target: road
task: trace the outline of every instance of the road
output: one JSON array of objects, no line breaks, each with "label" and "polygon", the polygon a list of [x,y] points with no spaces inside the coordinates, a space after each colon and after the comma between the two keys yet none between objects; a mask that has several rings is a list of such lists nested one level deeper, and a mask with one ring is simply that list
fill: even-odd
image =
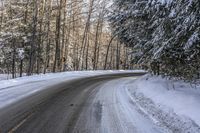
[{"label": "road", "polygon": [[75,80],[73,81],[56,85],[51,88],[49,88],[48,92],[42,92],[22,100],[15,104],[10,106],[3,110],[0,110],[0,132],[19,133],[134,133],[153,133],[162,132],[162,130],[150,119],[143,114],[134,103],[133,100],[127,91],[123,86],[122,81],[126,82],[126,77],[136,78],[138,76],[143,75],[139,73],[137,74],[130,73],[128,74],[124,74],[96,76],[88,78]]}]

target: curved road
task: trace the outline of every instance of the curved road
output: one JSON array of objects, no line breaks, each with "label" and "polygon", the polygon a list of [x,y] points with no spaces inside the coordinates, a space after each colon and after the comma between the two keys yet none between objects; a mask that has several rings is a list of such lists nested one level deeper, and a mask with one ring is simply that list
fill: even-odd
[{"label": "curved road", "polygon": [[88,78],[75,80],[73,81],[56,85],[48,89],[48,92],[41,92],[40,94],[34,95],[18,102],[15,104],[3,110],[0,110],[0,133],[8,132],[11,133],[78,133],[146,133],[151,133],[163,132],[160,128],[156,126],[152,120],[142,114],[132,100],[133,100],[127,91],[123,86],[122,81],[126,82],[126,79],[121,77],[133,77],[144,75],[140,73],[135,74],[131,73],[129,74],[119,74],[96,76]]}]

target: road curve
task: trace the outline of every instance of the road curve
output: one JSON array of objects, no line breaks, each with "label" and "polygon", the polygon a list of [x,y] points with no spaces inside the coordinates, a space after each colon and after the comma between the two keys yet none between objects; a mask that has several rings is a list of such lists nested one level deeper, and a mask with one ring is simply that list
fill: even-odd
[{"label": "road curve", "polygon": [[18,102],[10,106],[3,110],[0,110],[0,133],[14,133],[82,133],[138,133],[147,133],[154,132],[152,133],[162,132],[160,128],[155,125],[150,119],[146,117],[137,109],[128,93],[121,83],[122,77],[132,77],[144,75],[141,73],[137,73],[135,74],[131,73],[125,74],[117,74],[97,76],[92,77],[83,79],[73,80],[73,81],[53,86],[47,90],[49,92],[40,92],[40,94],[34,95]]}]

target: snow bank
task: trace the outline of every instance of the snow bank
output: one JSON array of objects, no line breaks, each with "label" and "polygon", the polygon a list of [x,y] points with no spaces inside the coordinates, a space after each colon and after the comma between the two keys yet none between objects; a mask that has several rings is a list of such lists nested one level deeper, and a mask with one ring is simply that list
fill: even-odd
[{"label": "snow bank", "polygon": [[0,74],[0,81],[3,80],[11,79],[12,76],[10,75],[4,74]]},{"label": "snow bank", "polygon": [[[0,74],[0,81],[3,80],[13,79],[12,78],[12,74]],[[20,77],[20,74],[16,74],[16,77]],[[25,72],[24,74],[23,72],[23,76],[26,76]]]},{"label": "snow bank", "polygon": [[30,96],[43,90],[48,88],[50,86],[75,79],[87,77],[100,75],[107,74],[121,73],[138,72],[145,72],[141,70],[127,71],[119,70],[121,71],[113,71],[109,70],[111,71],[86,71],[66,72],[53,74],[53,73],[37,75],[8,80],[4,80],[0,81],[0,109],[26,97]]},{"label": "snow bank", "polygon": [[[134,84],[135,88],[130,89],[131,93],[137,97],[137,95],[141,102],[143,96],[143,99],[146,98],[147,102],[151,101],[161,110],[165,112],[171,112],[171,114],[164,114],[170,116],[172,113],[181,117],[182,120],[191,120],[191,125],[193,125],[197,124],[196,127],[200,127],[200,113],[199,115],[200,107],[200,86],[195,86],[195,87],[188,83],[186,83],[182,81],[176,81],[164,79],[160,77],[152,77],[149,75],[147,75],[140,78],[134,82],[133,86]],[[193,133],[200,130],[199,128],[194,131],[193,129]],[[141,106],[144,106],[144,99],[143,102]],[[175,120],[171,123],[175,124]],[[178,122],[177,125],[178,123],[180,124],[182,122]],[[152,114],[155,115],[159,115],[157,114]],[[176,121],[180,121],[180,118],[179,120]]]}]

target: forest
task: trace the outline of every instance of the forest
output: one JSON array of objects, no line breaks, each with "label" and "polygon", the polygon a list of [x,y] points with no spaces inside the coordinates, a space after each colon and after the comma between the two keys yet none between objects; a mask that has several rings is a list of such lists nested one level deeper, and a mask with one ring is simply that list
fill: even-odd
[{"label": "forest", "polygon": [[11,74],[13,78],[20,76],[51,72],[74,71],[80,70],[117,69],[131,69],[131,61],[130,48],[123,45],[114,37],[112,35],[108,21],[110,2],[105,0],[26,0],[1,0],[0,7],[0,73]]},{"label": "forest", "polygon": [[112,7],[113,12],[111,14],[110,20],[112,28],[113,34],[117,36],[119,40],[129,47],[132,47],[133,64],[142,64],[148,68],[154,74],[178,78],[193,81],[200,78],[200,0],[114,0]]},{"label": "forest", "polygon": [[200,79],[200,0],[105,0],[1,0],[0,7],[0,73],[12,74],[13,78],[20,76],[51,72],[73,71],[84,70],[103,70],[110,69],[114,70],[123,69],[136,69],[140,68],[148,70],[156,75],[170,76],[190,80]]}]

